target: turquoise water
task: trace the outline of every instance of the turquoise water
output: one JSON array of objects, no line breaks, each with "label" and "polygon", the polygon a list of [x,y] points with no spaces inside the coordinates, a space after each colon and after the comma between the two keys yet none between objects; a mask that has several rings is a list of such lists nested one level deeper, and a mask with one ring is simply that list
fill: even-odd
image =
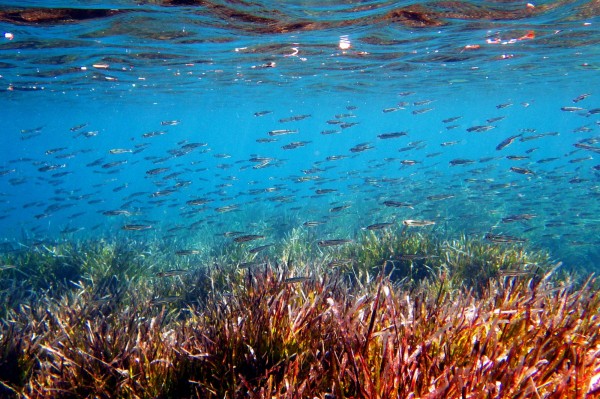
[{"label": "turquoise water", "polygon": [[323,222],[314,228],[315,240],[355,238],[366,225],[422,219],[436,222],[423,230],[451,238],[463,233],[483,238],[488,233],[526,240],[527,248],[544,249],[567,266],[595,270],[600,256],[600,133],[600,42],[598,4],[587,1],[548,1],[531,3],[511,1],[465,2],[306,1],[270,2],[189,1],[39,2],[2,2],[0,9],[0,107],[2,143],[0,167],[0,234],[4,252],[59,241],[118,236],[139,240],[166,239],[188,247],[193,244],[219,245],[225,232],[235,231],[265,236],[262,243],[274,242],[308,221]]}]

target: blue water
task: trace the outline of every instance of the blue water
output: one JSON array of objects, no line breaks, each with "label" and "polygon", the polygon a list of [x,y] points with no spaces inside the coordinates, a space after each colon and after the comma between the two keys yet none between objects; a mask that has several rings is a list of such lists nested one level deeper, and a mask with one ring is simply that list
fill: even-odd
[{"label": "blue water", "polygon": [[[593,2],[545,1],[528,8],[525,2],[387,2],[383,1],[281,2],[208,2],[183,7],[158,1],[30,2],[2,2],[0,24],[0,109],[2,142],[0,168],[0,234],[6,251],[42,242],[121,236],[139,240],[158,238],[198,243],[230,230],[263,235],[275,240],[312,219],[325,223],[317,228],[318,238],[354,238],[363,227],[373,223],[414,219],[434,220],[437,224],[429,232],[454,237],[462,233],[482,237],[489,232],[527,239],[526,248],[545,250],[568,266],[595,270],[600,256],[600,142],[600,45],[598,6]],[[79,20],[22,18],[42,6],[105,10],[102,17]],[[408,202],[412,207],[386,207],[383,201]],[[528,219],[508,223],[501,219],[516,215],[530,215]],[[149,227],[142,231],[122,230],[133,223]],[[378,134],[405,132],[397,138],[381,139]],[[271,136],[269,131],[291,129],[291,134]],[[499,150],[499,143],[513,135],[515,141]],[[281,148],[297,141],[305,145],[292,149]],[[206,199],[203,205],[189,205],[188,200]],[[219,212],[220,207],[236,205],[232,212]],[[181,149],[192,142],[197,145],[185,154]],[[453,160],[469,160],[468,164],[451,166]],[[263,168],[255,158],[270,158]],[[158,167],[166,170],[154,175],[146,173]],[[490,126],[488,131],[473,131],[476,126]],[[126,212],[112,217],[105,213],[117,210]],[[350,150],[366,143],[366,151]],[[452,195],[443,201],[431,196]],[[566,112],[562,107],[580,107]]]}]

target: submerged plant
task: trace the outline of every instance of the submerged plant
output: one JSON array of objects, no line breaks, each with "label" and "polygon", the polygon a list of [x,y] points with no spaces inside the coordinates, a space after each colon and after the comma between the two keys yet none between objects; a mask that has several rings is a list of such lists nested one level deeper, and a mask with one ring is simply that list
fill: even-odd
[{"label": "submerged plant", "polygon": [[[137,398],[352,397],[582,397],[600,394],[600,322],[598,316],[600,301],[594,279],[579,286],[567,279],[556,279],[548,268],[548,256],[519,246],[503,246],[465,237],[450,241],[410,231],[391,229],[364,233],[352,242],[320,248],[306,231],[298,230],[260,261],[241,266],[238,255],[224,252],[217,258],[196,263],[171,252],[164,254],[159,243],[98,242],[80,243],[78,255],[60,251],[79,265],[80,278],[55,289],[53,284],[28,296],[15,296],[13,310],[6,310],[0,328],[0,395],[6,397],[46,398],[107,397]],[[35,286],[24,277],[10,289],[14,275],[3,269],[0,279],[6,296],[21,284]],[[32,258],[41,259],[40,270],[46,270],[49,260],[47,252],[21,255],[33,269]]]}]

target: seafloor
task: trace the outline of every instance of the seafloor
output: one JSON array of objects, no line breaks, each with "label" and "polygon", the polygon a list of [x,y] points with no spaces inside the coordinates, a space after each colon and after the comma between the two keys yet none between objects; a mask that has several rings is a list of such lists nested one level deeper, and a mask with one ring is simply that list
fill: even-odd
[{"label": "seafloor", "polygon": [[233,243],[209,257],[196,250],[169,251],[169,243],[128,240],[94,240],[33,245],[2,255],[0,278],[1,323],[0,328],[0,396],[11,398],[413,398],[590,398],[600,394],[600,333],[598,285],[595,279],[569,274],[543,252],[530,250],[523,244],[489,242],[460,236],[452,240],[393,226],[362,233],[355,241],[318,242],[305,230],[295,229],[281,242],[254,252],[252,261],[241,261],[249,243]]}]

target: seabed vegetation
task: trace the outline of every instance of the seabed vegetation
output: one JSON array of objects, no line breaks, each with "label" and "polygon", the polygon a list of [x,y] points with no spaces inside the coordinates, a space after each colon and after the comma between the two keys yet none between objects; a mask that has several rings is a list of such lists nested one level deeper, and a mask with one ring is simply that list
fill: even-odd
[{"label": "seabed vegetation", "polygon": [[560,269],[560,263],[522,243],[502,244],[464,236],[449,240],[418,229],[394,227],[361,232],[356,239],[321,244],[308,229],[294,229],[281,242],[250,252],[251,243],[233,243],[215,248],[173,251],[183,244],[118,238],[30,246],[2,255],[0,275],[0,397],[11,398],[521,398],[585,398],[600,395],[600,329],[598,284],[594,278],[578,278]]}]

